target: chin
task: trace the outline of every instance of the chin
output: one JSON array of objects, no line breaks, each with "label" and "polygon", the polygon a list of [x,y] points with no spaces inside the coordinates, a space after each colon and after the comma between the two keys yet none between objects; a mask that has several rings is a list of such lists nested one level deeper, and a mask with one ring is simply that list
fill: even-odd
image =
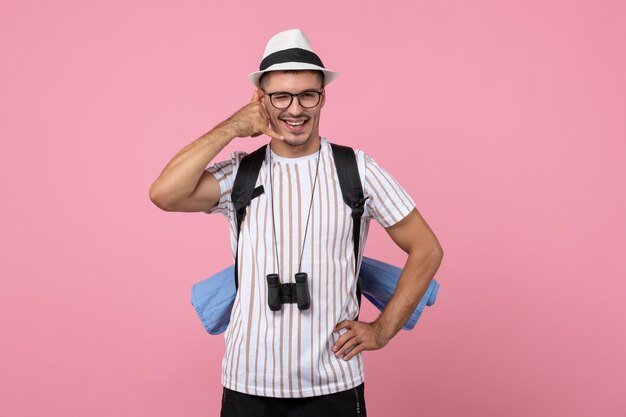
[{"label": "chin", "polygon": [[310,137],[311,136],[305,136],[303,135],[297,136],[286,134],[284,134],[285,138],[284,142],[289,145],[292,146],[300,146],[305,144],[309,141]]}]

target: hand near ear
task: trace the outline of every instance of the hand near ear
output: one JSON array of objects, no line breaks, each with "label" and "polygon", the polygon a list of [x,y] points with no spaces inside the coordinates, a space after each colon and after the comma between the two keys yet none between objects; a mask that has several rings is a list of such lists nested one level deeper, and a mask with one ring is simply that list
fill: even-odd
[{"label": "hand near ear", "polygon": [[262,96],[263,92],[255,88],[251,101],[226,120],[225,123],[230,124],[234,129],[237,137],[256,137],[265,134],[273,138],[284,141],[284,137],[269,127],[269,116],[266,108],[263,102]]}]

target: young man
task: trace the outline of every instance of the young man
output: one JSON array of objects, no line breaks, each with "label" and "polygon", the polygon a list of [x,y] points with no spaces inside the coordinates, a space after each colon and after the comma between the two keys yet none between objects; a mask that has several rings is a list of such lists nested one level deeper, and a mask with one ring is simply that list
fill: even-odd
[{"label": "young man", "polygon": [[[250,103],[176,154],[150,188],[150,197],[157,206],[166,211],[222,213],[230,220],[232,254],[238,253],[238,291],[225,335],[226,349],[222,367],[223,399],[222,416],[296,415],[301,416],[365,416],[362,351],[381,349],[399,331],[421,299],[440,264],[443,252],[435,236],[416,209],[413,201],[391,176],[364,152],[356,149],[355,154],[366,200],[361,225],[359,262],[355,262],[350,208],[344,203],[329,142],[319,134],[319,120],[325,101],[325,87],[338,75],[324,67],[301,30],[280,32],[269,40],[259,71],[248,76],[256,87]],[[359,308],[356,293],[356,266],[360,261],[371,218],[381,223],[394,242],[408,254],[395,294],[381,315],[372,323],[356,321]],[[228,160],[211,164],[215,156],[235,138],[255,137],[264,134],[272,138],[256,182],[265,190],[251,201],[238,240],[231,192],[243,152],[235,152]],[[296,273],[306,274],[305,284],[310,296],[310,306],[305,308],[290,302],[271,308],[270,281],[279,286],[296,282]]]}]

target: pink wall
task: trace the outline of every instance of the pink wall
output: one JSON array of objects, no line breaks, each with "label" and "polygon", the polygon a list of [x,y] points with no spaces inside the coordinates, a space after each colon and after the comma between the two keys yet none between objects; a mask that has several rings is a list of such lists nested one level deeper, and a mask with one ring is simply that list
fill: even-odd
[{"label": "pink wall", "polygon": [[[138,1],[1,2],[0,7],[0,184],[2,192],[0,290],[0,416],[211,416],[219,414],[222,338],[205,334],[189,303],[190,285],[228,264],[227,227],[223,217],[161,212],[148,199],[148,187],[172,155],[248,101],[252,91],[245,75],[257,67],[267,38],[277,31],[294,27],[304,28],[327,65],[343,75],[328,88],[321,132],[330,139],[366,149],[408,189],[446,250],[437,278],[442,286],[437,304],[426,312],[415,331],[401,333],[383,350],[366,353],[367,406],[371,416],[567,417],[626,416],[626,262],[626,200],[624,192],[626,144],[626,9],[624,1],[430,1],[373,3],[353,2],[176,2]],[[404,258],[379,227],[374,226],[366,253],[399,264]],[[255,148],[262,140],[239,140],[224,151]]]}]

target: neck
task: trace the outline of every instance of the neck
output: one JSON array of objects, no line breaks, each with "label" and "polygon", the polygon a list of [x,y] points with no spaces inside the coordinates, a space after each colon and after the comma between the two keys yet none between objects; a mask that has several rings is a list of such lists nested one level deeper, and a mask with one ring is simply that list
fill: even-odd
[{"label": "neck", "polygon": [[304,143],[299,145],[292,145],[285,141],[274,139],[271,140],[271,149],[276,155],[287,158],[296,158],[306,156],[318,152],[321,144],[321,139],[319,135],[308,140]]}]

